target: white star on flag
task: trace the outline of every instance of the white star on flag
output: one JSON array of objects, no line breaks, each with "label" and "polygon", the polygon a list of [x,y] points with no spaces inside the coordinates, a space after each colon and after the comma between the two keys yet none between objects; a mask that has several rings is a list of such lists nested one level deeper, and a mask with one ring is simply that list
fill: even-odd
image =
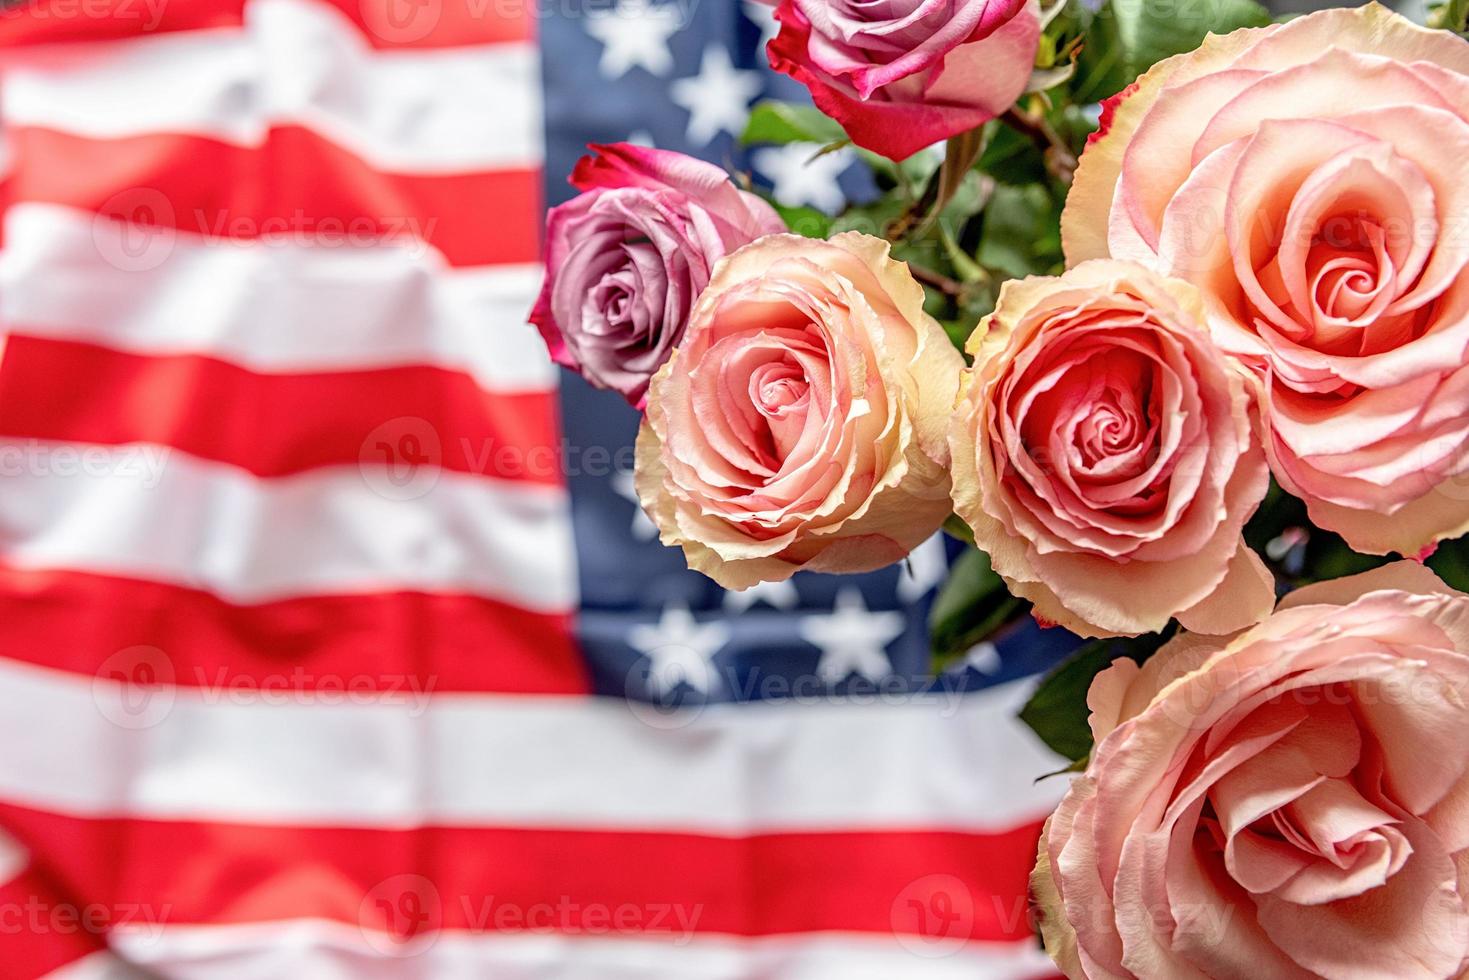
[{"label": "white star on flag", "polygon": [[762,148],[752,153],[752,161],[756,169],[772,182],[774,196],[780,204],[791,207],[809,204],[828,213],[835,214],[843,208],[846,199],[838,184],[838,179],[852,164],[854,157],[850,149],[845,148],[822,154],[822,144],[812,143],[792,143],[784,146]]},{"label": "white star on flag", "polygon": [[610,483],[615,493],[634,504],[634,511],[630,531],[633,538],[638,541],[647,541],[656,538],[658,534],[656,527],[643,509],[636,491],[634,471],[629,470],[620,470],[613,474]]},{"label": "white star on flag", "polygon": [[711,44],[704,49],[699,75],[676,81],[671,85],[671,99],[690,113],[687,135],[691,144],[704,147],[722,131],[736,136],[742,132],[749,118],[749,104],[762,92],[763,84],[757,72],[735,69],[728,50],[721,45]]},{"label": "white star on flag", "polygon": [[604,49],[599,66],[600,74],[609,79],[619,78],[635,67],[641,67],[656,76],[665,77],[674,69],[675,61],[668,40],[682,28],[679,11],[674,5],[656,3],[651,0],[620,0],[614,9],[589,11],[586,16],[586,32],[602,44]]},{"label": "white star on flag", "polygon": [[962,659],[954,662],[944,672],[948,674],[955,675],[964,674],[970,667],[982,675],[991,676],[997,674],[1004,664],[997,648],[993,643],[987,641],[978,644],[971,648]]},{"label": "white star on flag", "polygon": [[773,608],[781,610],[790,610],[799,605],[799,594],[793,581],[788,580],[779,582],[763,582],[742,591],[726,591],[723,604],[725,610],[731,612],[743,612],[763,601]]},{"label": "white star on flag", "polygon": [[945,581],[948,571],[948,561],[943,532],[939,532],[918,546],[910,555],[905,565],[897,586],[897,594],[900,600],[906,603],[915,603]]},{"label": "white star on flag", "polygon": [[686,606],[675,604],[664,608],[658,623],[633,626],[628,633],[628,644],[650,659],[648,687],[656,692],[665,695],[673,693],[681,683],[706,696],[720,687],[719,675],[712,662],[713,658],[730,640],[729,626],[719,622],[698,623]]},{"label": "white star on flag", "polygon": [[853,586],[843,586],[835,595],[832,614],[805,616],[799,627],[802,638],[823,651],[816,672],[827,684],[836,684],[855,674],[876,682],[891,673],[892,665],[886,651],[887,645],[900,636],[906,628],[906,615],[896,611],[871,612],[867,608],[861,590]]},{"label": "white star on flag", "polygon": [[762,0],[743,0],[743,10],[745,17],[760,27],[761,31],[760,49],[763,53],[769,42],[775,38],[779,31],[780,26],[774,15],[774,8]]}]

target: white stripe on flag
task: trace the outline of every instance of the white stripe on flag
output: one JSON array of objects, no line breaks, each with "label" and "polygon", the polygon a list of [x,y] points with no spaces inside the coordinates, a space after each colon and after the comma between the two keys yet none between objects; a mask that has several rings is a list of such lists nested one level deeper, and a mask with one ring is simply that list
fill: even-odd
[{"label": "white stripe on flag", "polygon": [[152,980],[147,975],[125,963],[112,953],[106,952],[98,952],[75,961],[46,974],[44,980]]},{"label": "white stripe on flag", "polygon": [[11,125],[39,126],[101,139],[170,132],[213,137],[243,145],[260,145],[271,125],[303,125],[351,150],[382,171],[432,173],[534,168],[543,158],[538,50],[531,43],[425,50],[375,52],[338,13],[310,0],[251,0],[244,28],[167,33],[115,42],[104,48],[88,43],[8,52],[0,72],[0,116]]},{"label": "white stripe on flag", "polygon": [[558,379],[537,331],[525,321],[540,284],[539,266],[502,266],[450,271],[430,248],[332,248],[287,242],[219,240],[134,227],[54,205],[27,204],[14,206],[5,214],[5,248],[0,253],[0,328],[55,339],[87,341],[139,354],[202,354],[258,371],[287,373],[424,365],[466,370],[488,391],[553,391]]},{"label": "white stripe on flag", "polygon": [[398,483],[380,466],[324,468],[293,476],[261,479],[228,465],[202,461],[166,447],[143,445],[101,447],[38,442],[5,450],[8,469],[0,499],[0,560],[22,569],[67,569],[162,581],[205,590],[242,605],[302,595],[403,591],[466,593],[500,600],[540,612],[569,612],[576,604],[575,566],[566,492],[561,489],[421,467]]},{"label": "white stripe on flag", "polygon": [[[351,978],[355,980],[402,980],[405,976],[452,980],[584,980],[748,980],[753,977],[810,980],[1023,980],[1054,976],[1057,971],[1034,942],[1002,943],[970,942],[924,950],[919,939],[839,933],[752,939],[699,935],[687,943],[634,937],[572,937],[545,933],[511,934],[442,933],[423,951],[411,956],[384,957],[371,940],[352,926],[309,920],[239,926],[164,926],[162,932],[135,926],[112,935],[119,953],[141,966],[200,980],[276,980],[284,976]],[[53,974],[51,980],[122,980],[119,974],[103,971],[101,954]]]},{"label": "white stripe on flag", "polygon": [[[1064,791],[1063,780],[1033,781],[1056,763],[1014,716],[1032,687],[1028,681],[969,695],[875,705],[773,703],[710,707],[696,717],[670,720],[612,698],[426,694],[407,685],[396,695],[316,697],[239,686],[236,678],[217,678],[214,691],[143,687],[110,679],[81,677],[0,660],[0,743],[9,747],[0,774],[0,797],[27,807],[74,814],[277,824],[398,828],[427,824],[688,832],[740,836],[758,832],[925,829],[983,833],[1007,831],[1045,817]],[[126,678],[139,654],[123,652],[113,666]],[[157,654],[148,654],[155,677],[160,673]]]},{"label": "white stripe on flag", "polygon": [[[891,980],[900,976],[904,980],[1006,980],[1054,975],[1055,969],[1038,948],[1028,943],[1009,944],[970,942],[941,957],[925,957],[906,948],[893,938],[840,934],[751,940],[702,936],[685,943],[629,938],[574,938],[545,934],[440,934],[424,952],[397,960],[374,954],[370,943],[349,926],[299,921],[280,926],[165,929],[160,939],[143,930],[131,930],[118,939],[121,950],[142,965],[203,967],[191,976],[271,979],[309,964],[308,975],[338,975],[389,980],[402,977],[406,964],[414,964],[426,977],[549,980],[554,977],[595,977],[601,980],[743,980],[750,977],[779,977],[783,980]],[[237,953],[247,960],[230,959],[227,972],[210,972],[210,960]],[[275,950],[250,961],[251,953],[264,948]]]}]

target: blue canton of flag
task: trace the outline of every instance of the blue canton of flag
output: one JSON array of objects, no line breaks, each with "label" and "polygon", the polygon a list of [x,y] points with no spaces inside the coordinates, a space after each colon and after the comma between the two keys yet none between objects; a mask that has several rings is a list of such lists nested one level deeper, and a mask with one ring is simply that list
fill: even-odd
[{"label": "blue canton of flag", "polygon": [[[631,468],[638,414],[614,395],[594,390],[567,372],[562,397],[582,594],[580,636],[598,692],[668,703],[965,691],[1023,677],[1050,667],[1073,646],[1067,636],[1026,628],[1006,642],[978,647],[941,677],[932,676],[926,617],[956,547],[938,534],[901,565],[865,576],[844,578],[802,573],[793,580],[730,594],[685,566],[681,551],[664,548],[636,503]],[[590,142],[628,141],[686,153],[753,176],[780,204],[810,206],[833,214],[876,191],[864,167],[847,149],[816,156],[817,144],[746,148],[738,142],[753,104],[761,99],[806,100],[802,87],[769,69],[763,49],[776,30],[772,7],[760,2],[701,3],[696,0],[589,0],[586,6],[549,17],[542,26],[547,129],[548,202],[557,205],[576,193],[563,180]],[[591,465],[610,456],[611,467]]]}]

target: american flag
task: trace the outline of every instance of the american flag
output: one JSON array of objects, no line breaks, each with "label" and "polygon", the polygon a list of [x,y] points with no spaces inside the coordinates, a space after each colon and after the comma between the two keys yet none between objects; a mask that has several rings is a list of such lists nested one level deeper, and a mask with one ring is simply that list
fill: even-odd
[{"label": "american flag", "polygon": [[628,495],[634,413],[614,397],[559,378],[525,316],[537,287],[542,198],[564,199],[563,176],[588,140],[640,139],[754,172],[785,201],[835,209],[865,181],[840,152],[804,170],[810,147],[738,150],[733,139],[754,99],[792,91],[760,68],[768,8],[719,0],[10,0],[0,13],[0,883],[0,977],[67,976],[752,980],[1018,978],[1052,974],[1028,926],[1022,894],[1039,827],[1062,788],[1034,778],[1058,764],[1014,718],[1037,674],[1065,652],[1063,638],[1030,632],[931,675],[923,623],[948,555],[937,538],[902,568],[847,581],[813,576],[735,596],[722,593],[653,540]]}]

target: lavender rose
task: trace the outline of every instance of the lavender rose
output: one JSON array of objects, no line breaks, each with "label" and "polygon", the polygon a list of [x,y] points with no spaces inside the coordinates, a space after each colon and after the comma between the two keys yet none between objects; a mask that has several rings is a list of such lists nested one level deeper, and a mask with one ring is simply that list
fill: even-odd
[{"label": "lavender rose", "polygon": [[585,193],[549,212],[544,286],[531,318],[542,334],[553,358],[597,386],[617,391],[642,409],[650,377],[663,365],[682,338],[692,306],[709,281],[711,267],[725,255],[762,236],[786,231],[783,222],[769,204],[736,188],[719,168],[677,153],[624,144],[591,147],[595,154],[579,161],[570,182]]}]

